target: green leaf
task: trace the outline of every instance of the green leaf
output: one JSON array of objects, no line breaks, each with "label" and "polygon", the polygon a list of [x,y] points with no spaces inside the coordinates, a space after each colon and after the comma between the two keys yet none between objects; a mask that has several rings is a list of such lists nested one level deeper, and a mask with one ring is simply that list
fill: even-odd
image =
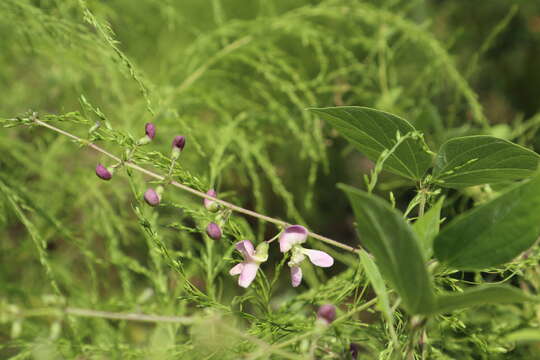
[{"label": "green leaf", "polygon": [[526,302],[531,301],[538,302],[538,299],[521,291],[521,290],[505,285],[484,285],[459,293],[452,293],[437,296],[434,313],[447,313],[458,309],[480,305],[493,304],[498,304],[522,302]]},{"label": "green leaf", "polygon": [[325,119],[335,128],[352,144],[375,163],[383,151],[391,149],[396,144],[396,134],[404,135],[413,131],[419,135],[402,142],[384,164],[385,169],[399,175],[415,180],[420,180],[432,163],[432,156],[420,135],[410,123],[400,117],[381,111],[363,107],[346,106],[342,107],[322,108],[311,108],[310,110],[320,115]]},{"label": "green leaf", "polygon": [[540,342],[540,329],[536,328],[528,328],[524,329],[521,329],[517,331],[511,333],[506,336],[507,341],[523,343]]},{"label": "green leaf", "polygon": [[393,327],[393,318],[387,291],[383,278],[377,266],[368,254],[368,253],[361,249],[360,254],[360,260],[374,291],[377,296],[378,300],[378,305],[385,317],[389,325]]},{"label": "green leaf", "polygon": [[457,217],[445,227],[441,231],[434,240],[434,249],[435,257],[453,268],[464,270],[479,270],[498,265],[509,261],[531,246],[536,240],[540,234],[540,175],[536,175],[534,178],[517,185],[495,199]]},{"label": "green leaf", "polygon": [[521,179],[532,176],[537,168],[540,157],[537,153],[521,146],[508,141],[490,136],[468,136],[451,139],[442,145],[436,159],[433,174],[435,182],[441,186],[451,188],[459,188],[477,185],[497,183],[512,180]]},{"label": "green leaf", "polygon": [[432,207],[421,217],[413,224],[413,228],[418,237],[422,252],[426,261],[433,255],[433,241],[439,231],[441,219],[440,218],[441,209],[444,201],[444,197],[441,197],[433,207]]},{"label": "green leaf", "polygon": [[362,242],[373,255],[383,276],[402,298],[402,302],[406,310],[413,314],[421,314],[432,311],[434,304],[433,284],[427,271],[418,241],[412,229],[405,221],[401,213],[394,209],[385,201],[375,196],[349,186],[341,184],[339,186],[348,196],[356,217],[358,231]]}]

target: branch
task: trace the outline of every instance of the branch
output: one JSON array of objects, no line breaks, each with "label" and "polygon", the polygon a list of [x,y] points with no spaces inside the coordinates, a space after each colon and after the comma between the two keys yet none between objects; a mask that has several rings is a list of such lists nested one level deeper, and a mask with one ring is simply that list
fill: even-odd
[{"label": "branch", "polygon": [[[171,181],[170,185],[174,186],[199,197],[212,200],[233,211],[257,218],[277,225],[281,227],[286,227],[292,225],[284,221],[261,214],[251,210],[246,209],[223,200],[216,198],[176,181]],[[102,148],[79,137],[54,126],[35,118],[35,123],[82,143],[86,143],[91,148],[109,157],[117,162],[121,162],[120,158],[110,153]],[[360,249],[352,247],[308,230],[308,235],[313,238],[342,249],[355,253],[359,253]],[[161,181],[165,180],[166,177],[146,169],[130,161],[125,161],[124,165]]]}]

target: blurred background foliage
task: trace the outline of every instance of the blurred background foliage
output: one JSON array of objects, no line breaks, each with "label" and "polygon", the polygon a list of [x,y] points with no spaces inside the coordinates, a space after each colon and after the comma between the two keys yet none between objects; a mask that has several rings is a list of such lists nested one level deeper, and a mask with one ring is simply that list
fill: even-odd
[{"label": "blurred background foliage", "polygon": [[[183,179],[203,191],[214,186],[225,199],[268,215],[303,224],[344,243],[357,244],[347,199],[334,187],[338,181],[363,187],[362,175],[373,165],[347,145],[339,135],[306,110],[309,106],[363,105],[402,115],[424,132],[433,151],[448,137],[470,134],[491,134],[539,149],[540,103],[540,3],[535,1],[355,0],[146,0],[142,1],[4,0],[0,1],[0,118],[11,118],[32,109],[42,114],[61,114],[77,111],[91,123],[101,117],[115,129],[141,137],[145,121],[155,122],[158,136],[147,148],[168,154],[171,138],[180,133],[189,139],[181,160]],[[249,298],[227,274],[232,250],[229,245],[211,245],[200,234],[209,218],[200,208],[200,200],[170,188],[166,193],[167,206],[152,212],[137,201],[144,189],[143,176],[118,174],[111,183],[101,182],[92,172],[100,158],[93,150],[79,149],[67,139],[42,128],[13,128],[0,131],[0,300],[5,308],[29,309],[65,301],[80,307],[124,311],[139,310],[150,313],[189,314],[194,306],[235,309]],[[0,324],[0,354],[47,358],[84,354],[109,358],[107,354],[146,356],[168,345],[172,350],[167,356],[181,358],[184,351],[191,351],[197,342],[177,328],[82,320],[67,320],[57,347],[49,347],[54,318],[25,320],[20,335],[12,320]],[[251,333],[273,342],[288,332],[306,331],[313,304],[344,301],[358,291],[350,279],[360,279],[352,257],[331,252],[342,260],[333,273],[340,274],[326,285],[329,272],[308,272],[303,295],[291,291],[287,274],[280,274],[272,300],[282,313],[296,309],[295,317],[285,320],[269,312],[255,320],[239,309],[251,323]],[[509,349],[498,343],[496,336],[534,320],[534,309],[529,309],[483,338],[487,319],[449,318],[442,336],[456,339],[436,342],[440,358],[495,358],[506,351],[530,351]],[[353,327],[343,329],[343,348],[350,341],[364,342],[367,353],[382,351],[384,329],[355,331]],[[227,239],[231,244],[239,234],[261,241],[276,230],[252,219],[238,220]],[[384,197],[392,189],[401,207],[414,196],[414,185],[385,173],[378,189]],[[183,273],[202,293],[188,292],[155,244],[162,244],[183,261]],[[86,138],[88,127],[66,120],[57,125]],[[470,207],[470,194],[452,194],[456,204]],[[105,141],[97,143],[118,154],[122,147]],[[468,332],[470,342],[462,343],[456,331]],[[208,263],[217,267],[214,273],[208,271]]]}]

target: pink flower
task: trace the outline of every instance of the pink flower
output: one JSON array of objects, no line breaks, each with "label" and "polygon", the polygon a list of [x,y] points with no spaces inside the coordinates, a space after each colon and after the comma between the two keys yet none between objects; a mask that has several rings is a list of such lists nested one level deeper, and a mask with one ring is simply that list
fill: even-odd
[{"label": "pink flower", "polygon": [[246,288],[252,283],[255,278],[260,265],[260,264],[268,259],[268,243],[264,242],[258,245],[256,250],[250,240],[244,240],[236,243],[236,249],[242,254],[244,261],[236,265],[229,271],[230,275],[240,275],[238,282],[239,286]]},{"label": "pink flower", "polygon": [[307,240],[308,232],[305,227],[298,225],[294,225],[287,227],[279,237],[280,248],[281,252],[286,252],[292,250],[291,260],[287,263],[291,270],[291,282],[293,287],[296,287],[300,285],[302,278],[302,271],[299,265],[305,258],[307,256],[312,264],[321,267],[329,267],[333,265],[334,259],[325,252],[317,250],[303,248],[301,244]]}]

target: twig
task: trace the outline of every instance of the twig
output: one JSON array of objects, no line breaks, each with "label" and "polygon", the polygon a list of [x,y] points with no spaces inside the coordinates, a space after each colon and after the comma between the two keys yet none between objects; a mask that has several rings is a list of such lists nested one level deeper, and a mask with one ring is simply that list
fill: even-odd
[{"label": "twig", "polygon": [[[257,218],[277,225],[281,227],[286,227],[292,225],[284,221],[261,214],[251,210],[246,209],[223,200],[216,198],[176,181],[171,181],[170,185],[174,186],[197,196],[212,200],[233,211]],[[82,143],[86,144],[91,148],[109,157],[117,162],[121,162],[121,159],[98,146],[79,137],[40,120],[36,118],[35,123]],[[329,244],[354,253],[358,253],[361,249],[352,247],[308,230],[308,235],[313,238]],[[124,165],[161,181],[166,180],[165,176],[155,173],[140,166],[130,161],[125,161]]]}]

